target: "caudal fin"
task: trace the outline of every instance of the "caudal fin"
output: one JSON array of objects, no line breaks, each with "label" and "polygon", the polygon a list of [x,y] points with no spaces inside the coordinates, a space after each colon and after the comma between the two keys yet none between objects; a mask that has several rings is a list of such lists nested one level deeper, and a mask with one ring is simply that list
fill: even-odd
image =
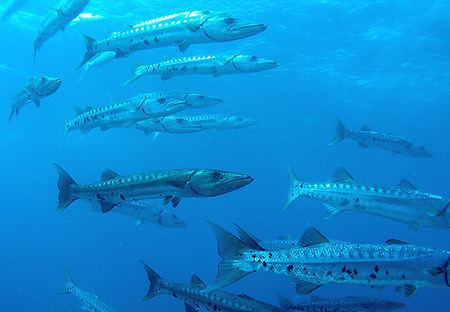
[{"label": "caudal fin", "polygon": [[72,202],[79,198],[75,195],[74,195],[71,189],[71,186],[76,186],[78,185],[73,179],[63,168],[56,164],[55,165],[59,177],[58,184],[59,193],[58,198],[58,211],[62,211],[68,207]]},{"label": "caudal fin", "polygon": [[218,267],[218,273],[214,283],[206,288],[205,291],[211,291],[220,289],[234,283],[252,272],[242,271],[236,263],[243,252],[252,250],[247,245],[234,235],[217,225],[210,222],[210,225],[216,236],[218,243],[218,251],[220,256],[223,260]]},{"label": "caudal fin", "polygon": [[148,266],[145,262],[141,261],[143,265],[150,283],[149,288],[147,293],[144,297],[143,300],[147,300],[152,298],[164,292],[161,286],[164,281],[159,274],[155,272],[152,268]]},{"label": "caudal fin", "polygon": [[14,115],[18,113],[18,111],[16,109],[12,108],[11,109],[8,121],[11,121]]},{"label": "caudal fin", "polygon": [[334,145],[338,143],[348,137],[350,133],[350,129],[349,131],[342,122],[341,120],[337,119],[336,122],[336,132],[335,136],[331,142],[330,141],[329,145]]},{"label": "caudal fin", "polygon": [[290,166],[288,166],[289,180],[289,189],[287,199],[283,208],[284,212],[290,205],[294,200],[298,198],[299,187],[300,187],[301,183]]},{"label": "caudal fin", "polygon": [[86,51],[80,64],[79,67],[80,68],[85,64],[95,55],[96,55],[96,52],[94,52],[94,46],[96,42],[97,41],[93,38],[85,35],[83,35],[84,41],[85,41]]}]

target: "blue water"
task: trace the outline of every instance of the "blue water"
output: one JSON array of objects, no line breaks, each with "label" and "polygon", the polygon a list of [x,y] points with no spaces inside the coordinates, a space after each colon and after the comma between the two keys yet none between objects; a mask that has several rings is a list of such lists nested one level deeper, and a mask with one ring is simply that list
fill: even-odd
[{"label": "blue water", "polygon": [[[0,311],[71,311],[80,309],[80,302],[70,296],[57,294],[65,280],[64,271],[69,271],[80,287],[92,291],[118,311],[183,311],[183,304],[167,295],[141,302],[149,283],[139,261],[144,260],[169,281],[187,282],[194,272],[210,283],[214,280],[219,259],[214,235],[205,221],[210,220],[230,229],[237,223],[256,235],[268,239],[284,234],[299,236],[308,225],[314,225],[330,238],[357,242],[380,243],[389,238],[396,238],[416,244],[450,249],[448,232],[430,229],[414,231],[403,224],[369,215],[345,214],[328,220],[322,203],[300,199],[284,214],[280,213],[288,190],[287,164],[291,164],[299,176],[307,181],[325,181],[337,167],[344,166],[359,180],[392,186],[405,177],[422,190],[449,197],[450,155],[449,138],[450,94],[450,5],[446,0],[426,1],[388,0],[368,1],[299,1],[295,0],[231,1],[92,1],[85,11],[103,15],[108,19],[75,26],[56,36],[43,46],[34,65],[32,44],[41,21],[57,1],[31,1],[1,26],[0,72],[2,101],[0,131],[1,172],[0,187]],[[273,70],[254,74],[219,77],[186,76],[163,81],[153,76],[146,77],[126,88],[119,87],[130,75],[135,63],[151,63],[181,55],[173,48],[143,51],[89,72],[81,82],[76,68],[84,52],[81,33],[101,39],[109,33],[145,19],[195,9],[209,9],[230,11],[243,18],[268,24],[269,28],[257,36],[233,42],[192,46],[184,55],[242,52],[279,60],[280,66]],[[135,225],[133,220],[122,215],[93,213],[89,203],[78,201],[62,213],[57,213],[57,180],[53,162],[63,165],[79,183],[95,182],[106,167],[127,174],[164,169],[196,167],[214,168],[246,173],[255,178],[255,182],[241,190],[216,198],[184,199],[176,211],[190,226],[186,229],[164,229],[151,224]],[[143,92],[183,90],[223,97],[224,103],[203,112],[244,115],[259,120],[258,126],[239,130],[181,135],[161,135],[156,142],[134,129],[95,130],[86,135],[73,132],[64,140],[64,121],[74,115],[73,106],[100,106]],[[404,136],[425,145],[435,156],[429,160],[392,155],[382,150],[357,148],[353,142],[346,141],[332,148],[327,145],[333,136],[336,116],[353,129],[367,124],[374,129]],[[406,311],[446,311],[450,303],[449,289],[420,289],[408,300],[388,287],[382,290],[346,285],[327,285],[314,292],[323,297],[356,295],[395,299],[407,303]],[[30,75],[62,76],[64,83],[55,94],[43,100],[40,110],[29,104],[11,123],[6,123],[11,98],[26,82]],[[258,272],[226,289],[231,292],[244,293],[276,305],[278,294],[294,298],[293,282],[279,276]]]}]

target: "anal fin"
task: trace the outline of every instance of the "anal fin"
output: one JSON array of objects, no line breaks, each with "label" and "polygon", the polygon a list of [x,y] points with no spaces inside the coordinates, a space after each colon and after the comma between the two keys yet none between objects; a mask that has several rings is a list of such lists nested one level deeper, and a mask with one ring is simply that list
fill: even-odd
[{"label": "anal fin", "polygon": [[395,291],[403,294],[409,297],[410,296],[415,292],[417,288],[416,287],[415,285],[407,284],[408,285],[404,285],[396,287]]},{"label": "anal fin", "polygon": [[100,205],[102,213],[106,213],[112,210],[116,205],[117,204],[107,201],[100,201]]},{"label": "anal fin", "polygon": [[325,205],[327,209],[327,218],[330,218],[338,215],[342,213],[344,210],[339,207],[329,204],[325,204]]}]

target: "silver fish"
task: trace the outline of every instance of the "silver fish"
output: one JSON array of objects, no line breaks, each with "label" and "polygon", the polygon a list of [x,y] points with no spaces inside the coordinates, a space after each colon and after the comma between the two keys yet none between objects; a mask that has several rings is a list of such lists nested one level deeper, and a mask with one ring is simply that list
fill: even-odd
[{"label": "silver fish", "polygon": [[235,55],[219,55],[197,56],[174,59],[154,64],[139,66],[134,70],[134,76],[124,83],[123,86],[129,85],[131,83],[146,75],[159,75],[163,81],[176,76],[187,75],[210,75],[217,77],[228,74],[253,73],[271,69],[278,66],[277,62],[272,60],[251,55],[245,55],[237,54]]},{"label": "silver fish", "polygon": [[230,41],[249,37],[257,34],[265,30],[266,26],[262,24],[247,23],[240,20],[228,13],[207,11],[193,11],[189,12],[178,13],[149,20],[135,25],[128,30],[114,33],[110,36],[100,41],[97,41],[91,37],[85,36],[86,48],[86,52],[80,65],[85,63],[92,57],[98,53],[109,51],[114,51],[118,57],[122,57],[134,51],[171,46],[178,46],[179,51],[185,51],[192,44]]},{"label": "silver fish", "polygon": [[60,7],[53,12],[48,15],[44,20],[38,32],[37,37],[34,42],[34,57],[36,58],[37,53],[46,41],[47,41],[59,32],[65,30],[66,26],[82,12],[88,4],[90,0],[66,0]]},{"label": "silver fish", "polygon": [[412,183],[403,179],[398,186],[383,187],[355,182],[350,173],[345,168],[339,168],[331,180],[323,183],[305,183],[300,181],[290,169],[289,178],[290,183],[288,197],[285,209],[295,200],[300,197],[316,199],[324,203],[328,210],[330,216],[335,216],[346,210],[371,214],[380,216],[408,224],[413,228],[428,227],[444,229],[450,229],[450,201],[438,195],[418,191]]},{"label": "silver fish", "polygon": [[311,302],[292,303],[287,298],[280,297],[280,306],[286,311],[322,312],[376,312],[391,311],[403,308],[406,304],[399,302],[375,298],[371,298],[348,296],[343,298],[331,299],[322,298],[317,296],[311,296]]},{"label": "silver fish", "polygon": [[405,155],[418,158],[429,158],[433,156],[426,148],[402,137],[387,133],[376,132],[372,130],[367,126],[363,126],[361,130],[357,131],[353,131],[346,128],[344,124],[338,119],[336,126],[336,135],[330,145],[333,145],[338,143],[345,139],[350,139],[356,141],[359,147],[364,149],[370,147],[378,148],[392,152],[394,155],[399,154]]},{"label": "silver fish", "polygon": [[136,128],[143,131],[147,134],[152,133],[162,133],[181,134],[198,132],[208,130],[233,129],[243,128],[257,123],[254,120],[239,116],[225,115],[219,115],[215,114],[213,115],[183,116],[167,116],[156,119],[148,119],[136,123]]},{"label": "silver fish", "polygon": [[40,107],[40,103],[41,99],[50,95],[51,95],[57,91],[62,83],[62,79],[54,77],[43,76],[41,77],[34,77],[30,78],[26,86],[21,90],[17,93],[13,99],[11,106],[11,111],[9,116],[9,120],[11,120],[15,113],[18,116],[20,109],[29,103],[34,102],[37,107]]},{"label": "silver fish", "polygon": [[76,117],[66,122],[65,127],[66,133],[78,129],[85,133],[98,126],[103,131],[115,127],[126,127],[132,125],[138,121],[172,114],[187,109],[208,107],[222,102],[221,99],[200,94],[179,92],[170,92],[168,93],[150,93],[140,94],[125,101],[96,108],[89,107],[82,109],[78,109]]},{"label": "silver fish", "polygon": [[59,166],[55,164],[59,177],[58,184],[59,194],[58,198],[59,202],[58,210],[63,210],[69,206],[72,202],[78,199],[84,199],[92,201],[96,201],[100,204],[102,212],[106,213],[122,202],[128,202],[134,200],[141,200],[159,198],[163,199],[165,205],[171,202],[173,207],[177,206],[183,197],[213,197],[234,191],[250,184],[253,180],[250,176],[242,174],[210,169],[179,169],[153,172],[144,174],[139,174],[127,176],[122,176],[111,170],[105,170],[102,174],[100,182],[86,185],[80,185],[75,182],[70,175]]},{"label": "silver fish", "polygon": [[213,311],[234,312],[283,312],[284,310],[266,303],[258,301],[246,295],[236,295],[221,291],[204,291],[207,287],[205,283],[197,276],[193,275],[191,280],[191,284],[171,283],[166,281],[157,273],[151,268],[147,264],[143,263],[150,285],[144,300],[150,299],[158,295],[163,294],[171,295],[185,303],[185,312]]},{"label": "silver fish", "polygon": [[94,312],[113,312],[114,310],[103,302],[94,294],[82,289],[76,285],[72,278],[67,274],[67,280],[64,285],[63,293],[70,294],[74,295],[77,298],[81,300],[83,304],[82,309],[87,311]]},{"label": "silver fish", "polygon": [[99,54],[98,54],[93,58],[87,62],[81,67],[82,73],[79,79],[79,80],[83,79],[86,74],[93,68],[101,66],[107,63],[109,63],[115,60],[116,56],[115,52],[109,51],[105,52],[103,52]]},{"label": "silver fish", "polygon": [[206,289],[207,291],[219,289],[235,282],[249,274],[260,271],[267,271],[293,278],[296,282],[296,290],[299,295],[308,294],[323,285],[332,283],[355,284],[370,286],[395,286],[397,291],[409,296],[419,287],[449,287],[450,267],[450,251],[416,246],[397,240],[388,240],[386,244],[362,244],[343,242],[334,242],[330,243],[328,239],[314,228],[308,228],[301,239],[301,247],[296,247],[280,250],[266,250],[253,240],[243,242],[237,237],[216,225],[211,224],[218,240],[219,253],[223,260],[219,265],[219,270],[215,283]]}]

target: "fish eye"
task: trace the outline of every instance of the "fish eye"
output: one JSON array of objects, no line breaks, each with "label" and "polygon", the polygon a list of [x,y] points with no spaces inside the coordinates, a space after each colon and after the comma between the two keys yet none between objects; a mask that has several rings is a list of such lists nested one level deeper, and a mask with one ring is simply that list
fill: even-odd
[{"label": "fish eye", "polygon": [[204,95],[200,95],[199,94],[198,99],[202,100],[206,97]]},{"label": "fish eye", "polygon": [[221,173],[216,171],[212,173],[212,177],[216,179],[222,178],[221,177]]},{"label": "fish eye", "polygon": [[227,18],[226,19],[225,17],[224,22],[229,25],[235,23],[236,20],[234,18],[230,17]]},{"label": "fish eye", "polygon": [[254,62],[257,61],[257,57],[255,56],[251,56],[250,59],[250,61]]},{"label": "fish eye", "polygon": [[158,98],[157,102],[158,100],[158,103],[162,104],[166,102],[166,99],[164,98]]},{"label": "fish eye", "polygon": [[176,121],[176,123],[183,123],[184,121],[185,120],[181,118],[177,118]]}]

